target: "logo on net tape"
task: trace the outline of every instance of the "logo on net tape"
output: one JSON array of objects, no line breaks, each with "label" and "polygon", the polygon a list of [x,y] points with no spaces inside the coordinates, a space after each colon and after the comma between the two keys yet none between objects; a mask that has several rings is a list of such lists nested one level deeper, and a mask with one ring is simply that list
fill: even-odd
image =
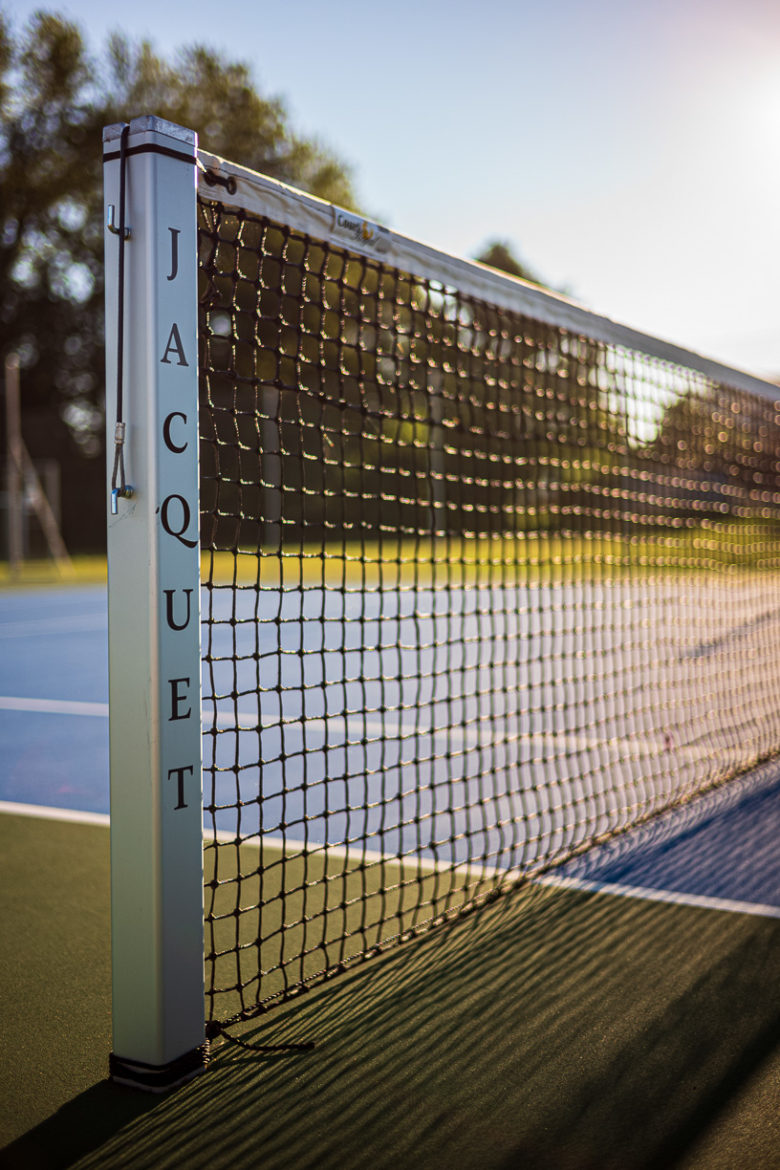
[{"label": "logo on net tape", "polygon": [[391,234],[387,228],[333,206],[333,215],[332,236],[335,241],[344,243],[350,247],[372,255],[386,255],[391,249]]}]

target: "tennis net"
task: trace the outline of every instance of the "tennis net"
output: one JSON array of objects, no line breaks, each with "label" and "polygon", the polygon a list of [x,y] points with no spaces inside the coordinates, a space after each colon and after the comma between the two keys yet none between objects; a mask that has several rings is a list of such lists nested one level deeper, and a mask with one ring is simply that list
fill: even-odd
[{"label": "tennis net", "polygon": [[206,852],[207,999],[212,1022],[243,1017],[403,938],[409,937],[755,766],[780,751],[780,609],[776,597],[780,552],[780,389],[614,323],[555,295],[433,250],[201,151],[198,201],[204,799],[208,826]]}]

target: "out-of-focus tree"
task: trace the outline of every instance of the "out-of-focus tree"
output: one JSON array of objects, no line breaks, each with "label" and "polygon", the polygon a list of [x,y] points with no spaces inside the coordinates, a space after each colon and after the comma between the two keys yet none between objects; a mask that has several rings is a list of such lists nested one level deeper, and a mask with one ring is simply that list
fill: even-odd
[{"label": "out-of-focus tree", "polygon": [[[97,517],[103,507],[102,474],[104,380],[103,323],[102,126],[150,112],[198,130],[202,146],[345,206],[355,205],[349,170],[319,141],[294,134],[283,101],[260,94],[248,66],[228,60],[204,47],[187,48],[168,61],[146,43],[137,44],[117,33],[98,56],[91,53],[78,26],[59,14],[40,11],[20,30],[0,11],[0,358],[15,350],[21,359],[25,426],[40,431],[40,442],[27,435],[34,454],[58,458],[63,468],[66,533],[77,548],[81,542],[77,514],[100,540],[102,521],[86,517],[84,500],[95,495]],[[92,464],[88,477],[95,488],[83,489],[77,506],[71,484]]]},{"label": "out-of-focus tree", "polygon": [[539,285],[545,285],[539,276],[535,273],[515,255],[509,241],[495,239],[489,242],[475,259],[482,264]]}]

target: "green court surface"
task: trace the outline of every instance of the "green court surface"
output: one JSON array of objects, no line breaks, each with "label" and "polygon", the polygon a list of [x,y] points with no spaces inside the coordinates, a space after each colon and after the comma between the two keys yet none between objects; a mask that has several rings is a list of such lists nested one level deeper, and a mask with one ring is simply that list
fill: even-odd
[{"label": "green court surface", "polygon": [[[106,827],[3,814],[0,818],[2,1054],[0,1058],[0,1165],[30,1169],[54,1167],[354,1167],[595,1170],[643,1167],[780,1167],[780,920],[543,886],[525,887],[356,968],[269,1012],[236,1033],[250,1048],[219,1040],[205,1075],[162,1098],[107,1083],[110,1024],[108,837]],[[311,1051],[283,1047],[313,1040]]]}]

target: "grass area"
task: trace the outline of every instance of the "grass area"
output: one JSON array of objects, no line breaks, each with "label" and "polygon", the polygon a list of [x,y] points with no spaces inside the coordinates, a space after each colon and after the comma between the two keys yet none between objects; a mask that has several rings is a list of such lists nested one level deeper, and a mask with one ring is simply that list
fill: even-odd
[{"label": "grass area", "polygon": [[398,589],[409,585],[461,587],[589,581],[614,581],[669,576],[777,571],[780,567],[780,537],[768,523],[732,524],[709,527],[705,525],[649,535],[644,532],[632,535],[602,533],[572,534],[534,532],[513,536],[497,534],[357,542],[309,543],[280,551],[276,548],[240,550],[237,555],[227,552],[204,553],[202,560],[203,580],[210,578],[217,583],[257,584],[265,588],[313,586]]},{"label": "grass area", "polygon": [[16,572],[12,572],[7,561],[0,561],[0,590],[26,589],[30,587],[60,585],[77,585],[106,584],[106,557],[99,555],[73,557],[70,562],[58,563],[51,559],[25,560],[19,567]]},{"label": "grass area", "polygon": [[[703,524],[655,534],[644,530],[632,535],[603,533],[567,534],[534,531],[513,536],[494,534],[357,541],[293,544],[280,551],[278,547],[202,553],[202,578],[219,583],[259,584],[261,588],[344,587],[365,589],[445,586],[456,588],[484,585],[601,581],[717,573],[764,572],[780,569],[780,535],[771,521],[720,524]],[[103,584],[106,580],[106,559],[101,556],[78,556],[63,566],[49,559],[26,561],[14,575],[6,562],[0,560],[0,590],[35,586]]]}]

